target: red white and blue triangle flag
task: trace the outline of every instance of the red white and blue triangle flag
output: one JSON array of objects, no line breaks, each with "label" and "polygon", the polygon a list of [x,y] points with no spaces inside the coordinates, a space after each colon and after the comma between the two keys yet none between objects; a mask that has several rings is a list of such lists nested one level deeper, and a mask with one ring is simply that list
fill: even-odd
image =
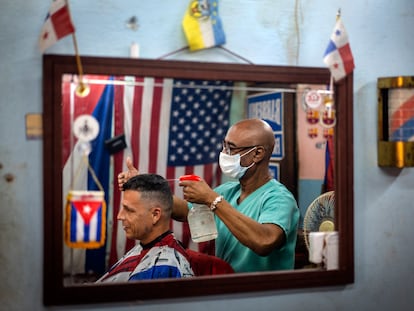
[{"label": "red white and blue triangle flag", "polygon": [[66,0],[54,0],[51,4],[50,8],[46,17],[39,39],[39,49],[43,52],[59,40],[64,37],[75,32],[75,28],[72,22],[71,18],[68,4]]},{"label": "red white and blue triangle flag", "polygon": [[347,33],[341,19],[338,17],[334,30],[332,34],[327,48],[324,54],[324,63],[328,66],[333,77],[335,81],[338,81],[345,77],[348,74],[352,72],[355,66],[354,61],[353,55],[351,50]]}]

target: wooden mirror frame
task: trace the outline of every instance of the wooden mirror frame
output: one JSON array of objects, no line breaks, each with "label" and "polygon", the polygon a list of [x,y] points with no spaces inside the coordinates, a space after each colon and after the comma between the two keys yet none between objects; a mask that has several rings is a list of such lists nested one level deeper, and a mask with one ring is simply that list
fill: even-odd
[{"label": "wooden mirror frame", "polygon": [[[334,85],[337,116],[335,152],[336,226],[339,232],[339,270],[323,271],[316,269],[247,273],[185,279],[167,279],[132,283],[93,285],[95,284],[63,286],[63,237],[62,174],[61,155],[62,151],[61,92],[62,74],[78,74],[75,56],[55,55],[43,55],[43,115],[44,143],[43,147],[44,213],[44,305],[80,304],[125,301],[134,301],[214,295],[249,292],[258,292],[282,289],[292,289],[349,284],[354,282],[353,186],[353,78],[352,74]],[[98,57],[82,57],[83,70],[86,74],[125,75],[197,79],[210,79],[282,83],[287,84],[329,84],[331,78],[327,68],[255,65],[245,64],[211,63]]]}]

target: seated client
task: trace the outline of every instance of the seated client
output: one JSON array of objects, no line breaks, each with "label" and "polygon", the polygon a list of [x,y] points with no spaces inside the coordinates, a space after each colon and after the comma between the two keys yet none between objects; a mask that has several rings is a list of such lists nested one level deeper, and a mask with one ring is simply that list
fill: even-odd
[{"label": "seated client", "polygon": [[186,251],[176,239],[174,235],[170,230],[170,224],[173,201],[173,196],[168,182],[161,176],[154,174],[140,174],[128,180],[123,186],[123,193],[122,206],[116,218],[121,222],[128,239],[140,240],[138,244],[134,247],[115,264],[96,282],[123,282],[149,279],[190,277],[194,274],[190,264],[190,258]]}]

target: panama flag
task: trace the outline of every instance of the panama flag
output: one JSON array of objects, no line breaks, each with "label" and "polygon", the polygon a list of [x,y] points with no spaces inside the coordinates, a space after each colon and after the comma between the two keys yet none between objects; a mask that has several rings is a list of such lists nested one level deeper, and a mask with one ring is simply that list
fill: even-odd
[{"label": "panama flag", "polygon": [[328,66],[333,77],[336,82],[343,78],[348,74],[352,72],[354,68],[354,61],[349,42],[347,33],[342,22],[340,18],[339,18],[336,23],[334,30],[332,34],[327,48],[324,55],[324,63]]},{"label": "panama flag", "polygon": [[76,31],[72,22],[68,6],[66,0],[54,0],[51,4],[50,8],[43,25],[39,39],[39,49],[43,52],[59,40],[64,37]]},{"label": "panama flag", "polygon": [[221,20],[218,14],[218,0],[190,0],[190,4],[184,16],[182,23],[183,28],[190,50],[193,51],[212,47],[224,44],[226,40]]}]

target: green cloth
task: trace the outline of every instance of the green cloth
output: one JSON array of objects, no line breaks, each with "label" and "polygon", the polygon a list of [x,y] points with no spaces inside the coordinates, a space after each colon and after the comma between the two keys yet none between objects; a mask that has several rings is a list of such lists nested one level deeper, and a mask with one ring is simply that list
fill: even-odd
[{"label": "green cloth", "polygon": [[216,216],[218,232],[218,236],[216,240],[216,255],[230,264],[236,272],[246,272],[294,269],[297,230],[300,213],[294,196],[289,192],[285,186],[276,180],[272,179],[247,197],[243,201],[240,205],[236,202],[241,193],[239,182],[227,182],[215,188],[215,191],[220,194],[235,208],[243,214],[261,223],[270,223],[278,225],[285,232],[286,238],[285,244],[278,249],[273,250],[268,256],[259,256],[247,247],[241,244],[228,229],[224,223]]}]

